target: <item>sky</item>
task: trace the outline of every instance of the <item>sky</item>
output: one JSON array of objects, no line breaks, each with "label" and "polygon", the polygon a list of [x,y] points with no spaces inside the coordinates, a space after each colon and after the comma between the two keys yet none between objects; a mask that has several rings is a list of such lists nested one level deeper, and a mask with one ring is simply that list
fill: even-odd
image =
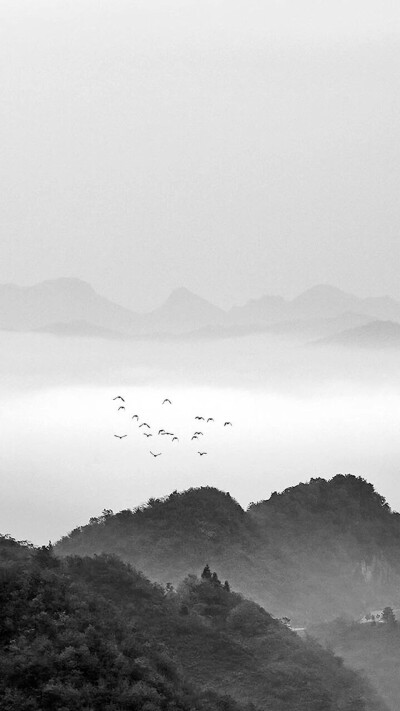
[{"label": "sky", "polygon": [[0,7],[0,185],[2,200],[0,223],[0,281],[25,285],[60,276],[78,277],[91,283],[97,291],[137,311],[155,308],[175,288],[183,285],[225,308],[269,292],[291,297],[316,283],[330,283],[363,296],[385,294],[400,298],[398,267],[400,257],[399,134],[400,7],[394,1],[258,0],[80,0],[2,0]]}]

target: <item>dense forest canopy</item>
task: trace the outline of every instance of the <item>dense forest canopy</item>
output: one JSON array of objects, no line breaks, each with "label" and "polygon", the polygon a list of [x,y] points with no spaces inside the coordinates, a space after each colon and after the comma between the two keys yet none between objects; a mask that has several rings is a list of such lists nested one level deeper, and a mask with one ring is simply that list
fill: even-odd
[{"label": "dense forest canopy", "polygon": [[344,667],[341,660],[312,641],[302,640],[282,622],[274,618],[261,607],[232,591],[228,580],[224,580],[206,564],[200,575],[187,575],[178,586],[155,584],[113,555],[57,558],[51,546],[37,549],[3,537],[0,541],[0,695],[4,711],[159,711],[241,711],[258,708],[268,711],[376,711],[386,711],[386,707],[362,677]]},{"label": "dense forest canopy", "polygon": [[161,583],[177,582],[189,572],[196,572],[206,560],[232,582],[235,588],[256,600],[279,617],[287,615],[299,624],[332,618],[344,612],[359,616],[369,609],[387,604],[400,605],[400,515],[392,512],[384,499],[364,478],[338,474],[330,480],[317,478],[271,495],[268,500],[252,503],[246,511],[228,494],[211,487],[203,487],[169,495],[161,499],[150,499],[146,505],[117,513],[107,510],[61,539],[55,548],[60,555],[106,553],[116,554]]}]

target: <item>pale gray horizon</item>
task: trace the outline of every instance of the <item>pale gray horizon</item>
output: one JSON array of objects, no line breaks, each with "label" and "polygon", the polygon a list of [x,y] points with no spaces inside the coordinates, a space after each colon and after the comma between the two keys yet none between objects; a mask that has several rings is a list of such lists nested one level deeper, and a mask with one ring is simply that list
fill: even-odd
[{"label": "pale gray horizon", "polygon": [[0,281],[25,285],[66,275],[86,280],[100,293],[132,309],[145,312],[161,303],[175,287],[184,286],[225,308],[266,293],[292,297],[317,283],[328,283],[361,296],[388,294],[400,299],[397,265],[400,257],[398,189],[400,184],[399,131],[400,8],[393,2],[338,2],[333,5],[312,0],[277,2],[250,2],[160,0],[74,3],[48,0],[6,2],[0,5],[1,160]]}]

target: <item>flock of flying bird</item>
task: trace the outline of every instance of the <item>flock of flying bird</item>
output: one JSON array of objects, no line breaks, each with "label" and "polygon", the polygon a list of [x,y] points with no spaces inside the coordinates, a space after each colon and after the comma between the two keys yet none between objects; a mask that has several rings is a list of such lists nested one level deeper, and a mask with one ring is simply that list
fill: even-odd
[{"label": "flock of flying bird", "polygon": [[[171,442],[179,442],[179,439],[177,435],[162,428],[159,429],[157,434],[147,431],[143,431],[143,435],[147,438],[155,436],[161,437],[164,436],[171,436]],[[126,411],[126,406],[125,399],[120,395],[115,396],[112,401],[121,401],[117,411]],[[139,415],[135,414],[131,417],[132,420],[137,422],[139,429],[143,428],[147,428],[147,430],[151,430],[150,425],[144,421],[139,424]],[[204,421],[206,424],[215,422],[213,417],[205,417],[197,415],[193,419],[199,421]],[[204,436],[203,432],[199,430],[196,430],[191,437],[191,440],[198,440],[200,436]],[[166,398],[162,401],[162,405],[168,404],[172,405],[170,398]],[[155,453],[150,450],[150,454],[155,458],[161,456],[162,452]],[[127,434],[120,435],[114,434],[115,437],[121,440],[127,437]],[[232,422],[226,420],[223,427],[232,426]],[[201,457],[208,454],[206,451],[198,451],[198,453]]]}]

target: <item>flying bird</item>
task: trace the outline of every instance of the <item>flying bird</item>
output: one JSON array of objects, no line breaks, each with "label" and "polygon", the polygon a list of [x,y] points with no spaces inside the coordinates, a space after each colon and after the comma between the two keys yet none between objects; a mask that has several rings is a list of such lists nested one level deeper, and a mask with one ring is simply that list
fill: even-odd
[{"label": "flying bird", "polygon": [[195,419],[198,420],[204,420],[204,417],[200,416],[196,416]]},{"label": "flying bird", "polygon": [[150,433],[148,433],[144,432],[143,435],[147,437],[149,437],[154,436]]},{"label": "flying bird", "polygon": [[167,398],[165,398],[162,404],[163,404],[167,403],[172,404],[170,400]]},{"label": "flying bird", "polygon": [[202,456],[207,454],[207,452],[202,452],[198,451],[199,455]]},{"label": "flying bird", "polygon": [[114,401],[118,399],[119,399],[123,402],[125,402],[124,398],[121,396],[115,396],[117,397],[113,398]]},{"label": "flying bird", "polygon": [[136,419],[137,421],[139,420],[139,416],[136,414],[132,416],[132,419]]},{"label": "flying bird", "polygon": [[172,442],[175,440],[179,441],[179,438],[176,436],[175,435],[172,439]]},{"label": "flying bird", "polygon": [[197,431],[193,434],[196,435],[202,435],[205,433],[198,431]]},{"label": "flying bird", "polygon": [[165,434],[165,430],[163,429],[161,429],[158,431],[158,435]]},{"label": "flying bird", "polygon": [[224,427],[228,425],[232,426],[232,423],[227,421],[227,422],[224,423]]},{"label": "flying bird", "polygon": [[196,439],[198,439],[198,436],[194,434],[191,438],[191,440]]},{"label": "flying bird", "polygon": [[127,436],[126,434],[122,436],[121,436],[114,434],[114,437],[121,439],[125,437],[127,437]]},{"label": "flying bird", "polygon": [[126,410],[124,409],[126,408],[122,405],[118,407],[118,411],[122,409]]},{"label": "flying bird", "polygon": [[207,423],[212,421],[213,422],[214,422],[214,418],[211,417],[207,419]]},{"label": "flying bird", "polygon": [[160,456],[162,453],[154,453],[150,451],[150,454],[154,457]]},{"label": "flying bird", "polygon": [[144,426],[148,427],[149,429],[150,427],[151,426],[144,422],[140,424],[139,427],[140,428]]}]

